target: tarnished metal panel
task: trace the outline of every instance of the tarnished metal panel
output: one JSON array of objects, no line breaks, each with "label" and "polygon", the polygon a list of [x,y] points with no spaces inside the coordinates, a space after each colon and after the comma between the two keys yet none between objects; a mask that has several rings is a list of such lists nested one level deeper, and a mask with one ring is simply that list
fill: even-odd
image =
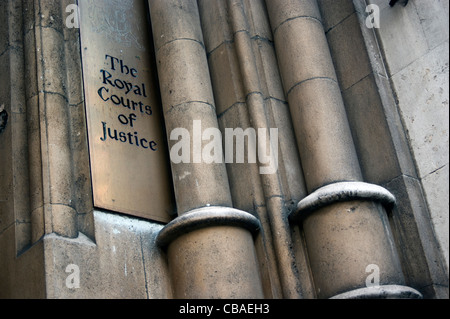
[{"label": "tarnished metal panel", "polygon": [[148,31],[148,22],[145,1],[139,0],[116,1],[96,0],[79,0],[80,24],[86,107],[94,201],[96,207],[168,223],[174,205],[168,155],[164,132],[159,94],[150,35]]}]

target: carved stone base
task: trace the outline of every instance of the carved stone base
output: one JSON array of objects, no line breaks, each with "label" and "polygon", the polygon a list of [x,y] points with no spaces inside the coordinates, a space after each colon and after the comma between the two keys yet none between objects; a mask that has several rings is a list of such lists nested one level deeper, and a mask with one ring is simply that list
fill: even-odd
[{"label": "carved stone base", "polygon": [[232,208],[222,207],[205,207],[186,213],[179,217],[162,229],[157,238],[157,244],[166,250],[170,274],[175,298],[203,299],[234,298],[264,298],[254,244],[253,237],[260,227],[259,221],[253,215]]},{"label": "carved stone base", "polygon": [[258,231],[260,227],[259,221],[251,214],[233,208],[212,206],[193,210],[177,218],[167,225],[158,235],[157,242],[160,247],[165,247],[178,237],[184,234],[207,227],[222,226],[231,226],[240,227],[249,230],[252,234]]},{"label": "carved stone base", "polygon": [[360,182],[341,182],[325,186],[317,190],[298,203],[297,209],[289,216],[292,221],[300,221],[305,219],[307,215],[321,208],[337,202],[356,200],[367,200],[381,203],[386,207],[394,206],[396,201],[394,196],[389,191],[382,187],[377,185]]}]

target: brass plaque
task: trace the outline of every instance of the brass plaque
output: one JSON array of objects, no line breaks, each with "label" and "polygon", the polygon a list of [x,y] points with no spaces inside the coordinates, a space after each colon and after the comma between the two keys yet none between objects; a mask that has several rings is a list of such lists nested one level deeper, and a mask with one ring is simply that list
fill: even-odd
[{"label": "brass plaque", "polygon": [[94,201],[96,207],[163,222],[169,222],[174,208],[174,204],[167,146],[165,141],[162,114],[155,69],[147,16],[148,11],[144,0],[78,0],[79,9],[82,58],[90,155]]}]

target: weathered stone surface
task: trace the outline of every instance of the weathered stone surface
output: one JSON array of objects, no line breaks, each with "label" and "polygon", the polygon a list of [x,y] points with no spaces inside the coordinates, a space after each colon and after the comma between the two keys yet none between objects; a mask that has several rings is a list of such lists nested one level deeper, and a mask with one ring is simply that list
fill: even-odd
[{"label": "weathered stone surface", "polygon": [[[297,18],[299,19],[289,20],[282,24],[277,30],[275,36],[277,37],[275,44],[277,51],[280,70],[283,75],[283,83],[285,91],[288,96],[295,86],[307,80],[315,78],[328,78],[336,81],[337,80],[335,71],[328,46],[322,26],[318,21],[305,18]],[[297,30],[304,35],[300,38],[293,30]]]},{"label": "weathered stone surface", "polygon": [[392,79],[396,90],[400,108],[411,145],[420,177],[424,177],[449,162],[449,89],[448,85],[449,65],[449,53],[448,42],[436,48],[397,73]]},{"label": "weathered stone surface", "polygon": [[[251,234],[246,230],[235,227],[223,226],[219,227],[210,227],[185,234],[174,241],[168,250],[168,257],[171,262],[169,266],[173,283],[176,288],[174,298],[192,298],[196,299],[225,298],[241,299],[246,298],[262,298],[263,296],[259,273],[254,267],[256,260]],[[200,289],[193,289],[193,287],[203,287]]]},{"label": "weathered stone surface", "polygon": [[[47,282],[52,283],[47,286],[47,298],[114,299],[118,298],[123,299],[158,299],[171,297],[170,286],[165,269],[163,256],[155,244],[156,235],[162,227],[154,223],[101,212],[95,212],[95,243],[81,233],[78,238],[69,239],[54,235],[47,235],[44,240],[45,250],[46,276]],[[70,265],[77,265],[80,276],[79,288],[73,288],[66,285],[67,279],[74,272],[66,268]]]},{"label": "weathered stone surface", "polygon": [[[396,241],[408,285],[421,291],[425,298],[432,298],[432,296],[439,298],[445,297],[445,292],[440,288],[448,286],[448,276],[445,272],[444,261],[442,257],[438,242],[435,239],[435,235],[433,227],[430,221],[430,213],[423,193],[423,189],[419,180],[408,176],[399,176],[384,186],[396,196],[397,204],[390,214]],[[420,241],[416,240],[420,237]]]},{"label": "weathered stone surface", "polygon": [[198,6],[200,14],[205,45],[207,49],[208,54],[212,53],[216,49],[225,43],[231,43],[233,40],[233,33],[229,24],[227,23],[228,13],[226,6],[223,2],[218,1],[198,0]]},{"label": "weathered stone surface", "polygon": [[[170,1],[150,1],[150,11],[152,18],[153,33],[160,35],[154,38],[155,44],[155,49],[158,51],[165,45],[174,41],[183,40],[191,40],[203,43],[203,37],[201,29],[197,4],[196,2],[190,1],[180,2],[176,4]],[[170,11],[170,15],[166,13]]]},{"label": "weathered stone surface", "polygon": [[[447,185],[436,186],[435,182],[448,177],[445,167],[448,163],[448,95],[448,40],[449,36],[448,29],[448,1],[410,1],[406,7],[401,6],[389,7],[386,1],[374,0],[369,2],[378,5],[381,10],[381,25],[377,32],[379,45],[382,49],[388,69],[387,77],[391,80],[403,127],[407,141],[403,142],[395,128],[399,126],[391,107],[385,104],[385,110],[402,172],[409,176],[421,178],[422,188],[428,202],[427,208],[417,205],[418,201],[411,208],[414,212],[417,222],[426,229],[427,222],[419,218],[422,209],[429,209],[432,220],[440,220],[443,225],[448,224],[448,212],[448,206],[440,204],[448,202],[448,196],[441,192]],[[448,256],[448,241],[448,231],[435,224],[439,233],[438,238],[444,255]],[[443,279],[432,278],[432,292],[442,296],[442,289],[438,288]],[[425,246],[424,255],[429,264],[440,258],[430,253]],[[426,231],[421,240],[423,245],[427,246],[426,242],[433,242],[434,235]],[[387,81],[378,79],[381,96],[385,102],[390,101],[383,96],[386,92],[380,83]],[[406,144],[410,146],[413,162],[408,160]],[[363,7],[359,1],[354,1],[362,13]],[[443,269],[430,271],[442,275]],[[448,257],[445,267],[448,275]],[[413,277],[416,282],[419,277]],[[365,32],[366,38],[369,33]]]},{"label": "weathered stone surface", "polygon": [[213,84],[214,94],[216,105],[217,113],[219,117],[225,113],[237,103],[245,103],[245,99],[246,99],[244,91],[236,54],[231,44],[225,43],[213,51],[209,56],[208,61],[210,66],[211,80]]},{"label": "weathered stone surface", "polygon": [[[444,42],[411,63],[392,77],[404,123],[415,160],[418,174],[422,179],[424,190],[428,201],[431,217],[443,252],[448,270],[448,226],[448,193],[442,192],[449,183],[440,184],[439,181],[448,180],[448,169],[442,169],[448,166],[449,158],[449,96],[448,85],[449,61],[448,42]],[[439,42],[428,35],[427,40]]]},{"label": "weathered stone surface", "polygon": [[337,83],[328,79],[318,78],[301,84],[292,91],[289,98],[300,154],[302,161],[306,183],[310,192],[324,185],[339,181],[356,181],[361,179],[361,173],[346,115],[344,106]]},{"label": "weathered stone surface", "polygon": [[422,1],[415,1],[413,4],[416,8],[423,32],[430,50],[441,44],[449,39],[449,2],[447,1],[431,0],[426,2]]},{"label": "weathered stone surface", "polygon": [[310,18],[315,19],[321,21],[321,17],[320,12],[318,5],[316,1],[304,1],[304,5],[299,6],[297,1],[293,0],[287,0],[282,2],[272,1],[267,1],[266,4],[268,8],[269,14],[272,30],[276,30],[283,24],[292,20],[300,19],[305,18]]},{"label": "weathered stone surface", "polygon": [[[202,45],[195,41],[181,39],[174,42],[167,44],[158,51],[157,59],[158,69],[165,72],[160,72],[160,78],[162,99],[164,108],[166,112],[172,108],[187,102],[203,102],[214,106],[214,101],[209,72],[207,64],[205,51]],[[185,53],[190,51],[190,55]]]},{"label": "weathered stone surface", "polygon": [[[8,35],[9,29],[4,27],[3,27],[1,28],[0,29],[0,56],[5,54],[5,52],[7,49],[9,45],[9,33]],[[8,15],[7,16],[8,8],[8,3],[4,0],[0,5],[0,13],[1,11],[0,17],[3,21],[7,21]]]},{"label": "weathered stone surface", "polygon": [[352,1],[342,0],[318,0],[318,2],[323,20],[324,28],[326,32],[343,22],[356,11],[353,5]]},{"label": "weathered stone surface", "polygon": [[[2,126],[0,136],[0,150],[1,154],[6,154],[10,153],[12,148],[11,134],[11,110],[10,105],[1,101],[7,101],[8,97],[8,89],[10,89],[10,85],[2,85],[0,88],[0,107],[2,114],[2,120],[1,118]],[[6,202],[11,198],[12,182],[12,172],[9,171],[11,166],[10,161],[5,157],[0,166],[0,177],[2,181],[0,184],[0,205],[6,205]],[[0,70],[1,74],[10,75],[10,71],[9,70],[10,64],[8,60],[8,55],[5,54],[0,57]],[[0,212],[0,230],[11,223],[10,218],[13,217],[7,215],[7,209],[2,209]]]},{"label": "weathered stone surface", "polygon": [[[392,8],[388,6],[384,8],[380,7],[380,28],[378,31],[381,38],[387,65],[392,76],[402,69],[427,52],[428,48],[427,42],[422,30],[419,18],[415,6],[411,3],[405,7],[401,6],[396,6]],[[381,1],[372,1],[376,4]]]},{"label": "weathered stone surface", "polygon": [[422,183],[425,191],[425,195],[431,212],[431,220],[435,230],[436,236],[440,243],[440,247],[448,266],[449,262],[449,238],[448,234],[449,228],[449,217],[448,213],[449,201],[449,186],[448,182],[449,178],[449,166],[448,164],[443,167],[430,174],[422,179]]},{"label": "weathered stone surface", "polygon": [[[387,217],[383,209],[376,203],[364,201],[348,201],[350,202],[337,203],[319,210],[307,217],[303,225],[305,232],[306,241],[317,293],[319,298],[330,298],[343,292],[366,287],[366,280],[368,276],[366,270],[369,265],[378,265],[380,272],[380,285],[399,284],[404,284],[404,279],[389,228]],[[323,262],[323,256],[327,256],[327,262]]]},{"label": "weathered stone surface", "polygon": [[1,284],[0,295],[0,299],[10,298],[25,299],[30,298],[34,299],[39,298],[46,298],[45,288],[44,263],[44,251],[42,241],[21,255],[17,255],[14,244],[17,231],[14,227],[10,227],[5,231],[0,231],[0,251],[2,255],[0,259],[0,286]]},{"label": "weathered stone surface", "polygon": [[400,168],[390,132],[383,108],[382,101],[379,95],[379,91],[374,78],[375,75],[369,75],[343,92],[344,101],[346,106],[347,115],[351,126],[353,137],[360,161],[365,181],[378,184],[382,184],[401,174]]},{"label": "weathered stone surface", "polygon": [[327,37],[336,70],[337,75],[342,90],[346,90],[353,85],[368,75],[373,71],[368,56],[365,52],[365,44],[362,38],[360,30],[358,26],[358,19],[356,14],[352,14],[339,24],[327,33]]}]

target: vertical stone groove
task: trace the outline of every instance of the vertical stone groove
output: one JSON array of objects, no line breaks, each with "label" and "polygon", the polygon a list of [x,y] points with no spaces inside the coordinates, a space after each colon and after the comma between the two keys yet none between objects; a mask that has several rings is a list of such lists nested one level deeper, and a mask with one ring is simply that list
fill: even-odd
[{"label": "vertical stone groove", "polygon": [[26,67],[25,72],[25,77],[30,79],[30,84],[26,86],[26,95],[27,99],[26,103],[27,111],[28,139],[29,171],[30,208],[32,227],[32,243],[37,242],[44,234],[44,210],[42,170],[42,165],[40,141],[41,130],[40,129],[40,117],[38,109],[38,88],[37,84],[38,78],[37,72],[36,35],[36,31],[37,27],[34,20],[35,6],[35,1],[23,1],[24,12],[29,13],[24,16],[24,24],[25,34],[24,38],[25,63]]},{"label": "vertical stone groove", "polygon": [[[252,20],[246,13],[244,8],[245,4],[242,0],[228,0],[227,4],[234,41],[234,46],[243,83],[244,94],[246,95],[246,104],[249,114],[250,122],[254,129],[264,128],[270,130],[269,116],[266,106],[261,82],[267,80],[260,76],[260,72],[256,63],[258,51],[254,51],[255,45],[250,33],[250,26],[248,25]],[[278,169],[274,174],[259,174],[266,202],[269,220],[272,228],[272,232],[278,234],[273,239],[274,244],[275,256],[278,266],[283,293],[283,297],[292,299],[301,297],[301,290],[295,265],[294,257],[290,248],[292,245],[292,240],[288,231],[289,227],[286,217],[287,214],[280,177]],[[270,149],[270,141],[266,140],[266,145],[261,145],[266,149]],[[258,138],[258,145],[261,143]]]}]

